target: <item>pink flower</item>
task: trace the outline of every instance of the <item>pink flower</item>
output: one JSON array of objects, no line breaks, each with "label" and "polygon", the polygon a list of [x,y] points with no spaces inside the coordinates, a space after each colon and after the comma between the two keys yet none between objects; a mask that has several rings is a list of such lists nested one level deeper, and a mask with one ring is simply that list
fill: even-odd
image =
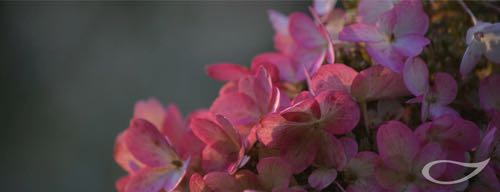
[{"label": "pink flower", "polygon": [[476,25],[472,27],[467,31],[466,40],[467,48],[462,59],[460,66],[460,71],[463,76],[467,75],[472,71],[479,61],[483,54],[487,59],[496,64],[500,64],[500,47],[499,38],[500,40],[500,23],[488,23],[479,21]]},{"label": "pink flower", "polygon": [[[387,191],[433,191],[441,188],[441,186],[432,183],[426,180],[420,172],[424,165],[431,161],[443,159],[446,155],[442,150],[439,144],[431,142],[421,146],[416,135],[408,127],[402,123],[397,121],[390,121],[379,127],[377,134],[377,144],[379,151],[381,162],[376,168],[375,172],[378,183]],[[431,170],[431,175],[436,178],[443,174],[445,167],[436,167]]]},{"label": "pink flower", "polygon": [[413,103],[415,102],[422,103],[421,116],[422,121],[425,121],[429,115],[434,119],[445,114],[449,114],[459,116],[458,113],[446,105],[450,104],[455,99],[458,90],[456,82],[452,76],[446,73],[438,72],[434,75],[434,83],[430,86],[429,79],[429,72],[426,64],[422,59],[418,58],[409,58],[406,63],[403,73],[404,82],[411,93],[417,97],[407,102]]},{"label": "pink flower", "polygon": [[328,64],[322,66],[315,75],[312,76],[310,89],[317,94],[324,91],[340,91],[349,94],[358,101],[366,101],[366,102],[375,100],[395,98],[409,94],[402,80],[401,74],[396,73],[388,68],[381,66],[373,66],[358,73],[353,69],[343,64]]},{"label": "pink flower", "polygon": [[374,153],[369,151],[365,151],[356,154],[349,162],[346,167],[344,171],[341,173],[348,185],[346,189],[347,192],[362,192],[366,191],[375,192],[382,192],[383,190],[376,180],[375,175],[375,170],[376,166],[379,162],[379,157]]},{"label": "pink flower", "polygon": [[237,126],[239,133],[246,136],[250,133],[251,128],[259,122],[261,117],[266,115],[271,112],[275,112],[283,103],[280,102],[282,97],[286,103],[287,97],[283,98],[280,93],[280,90],[273,85],[269,74],[262,66],[255,75],[247,76],[243,77],[237,81],[237,85],[225,91],[217,97],[210,108],[210,111],[216,114],[220,114],[228,118],[233,125]]},{"label": "pink flower", "polygon": [[267,116],[262,120],[261,127],[257,130],[260,141],[268,147],[279,149],[283,158],[292,165],[292,169],[294,173],[299,173],[305,169],[314,162],[315,166],[330,168],[340,168],[345,166],[346,159],[342,144],[333,134],[345,134],[352,130],[358,122],[360,113],[357,104],[346,94],[341,92],[325,91],[313,97],[304,95],[296,97],[294,105],[278,113],[274,113]]},{"label": "pink flower", "polygon": [[486,111],[492,114],[496,111],[496,112],[500,112],[500,79],[500,74],[493,74],[488,77],[484,79],[480,82],[479,89],[479,99],[481,107]]},{"label": "pink flower", "polygon": [[305,73],[314,74],[323,62],[326,56],[329,62],[333,62],[333,46],[326,30],[324,26],[316,24],[311,18],[304,14],[297,12],[293,13],[288,17],[278,12],[272,10],[268,13],[276,33],[274,37],[275,47],[280,53],[264,53],[266,56],[261,56],[262,62],[268,62],[274,64],[279,71],[280,79],[294,83],[300,82],[306,78]]},{"label": "pink flower", "polygon": [[150,98],[150,99],[136,102],[134,110],[134,118],[144,119],[152,123],[166,138],[168,142],[182,158],[186,158],[191,157],[192,161],[191,165],[197,167],[203,144],[193,133],[190,128],[184,120],[178,108],[174,103],[165,108],[156,98]]},{"label": "pink flower", "polygon": [[115,159],[123,168],[129,172],[129,175],[117,181],[117,190],[125,192],[156,192],[162,190],[172,192],[179,184],[185,175],[189,165],[190,159],[182,160],[175,151],[168,143],[164,136],[160,133],[154,125],[143,119],[131,119],[130,127],[118,136],[115,151]]},{"label": "pink flower", "polygon": [[420,4],[408,1],[403,1],[393,6],[395,7],[390,10],[383,13],[374,24],[358,23],[345,27],[339,34],[340,40],[366,43],[366,48],[369,54],[377,64],[383,65],[397,72],[401,72],[403,68],[405,59],[409,57],[414,57],[420,54],[425,46],[430,43],[429,39],[424,37],[428,27],[428,18]]},{"label": "pink flower", "polygon": [[204,170],[208,172],[213,171],[226,171],[230,173],[234,173],[249,160],[245,155],[246,145],[247,145],[229,121],[221,115],[215,115],[215,117],[202,117],[200,116],[192,118],[190,123],[194,133],[198,138],[206,144],[206,145],[202,152],[202,161],[201,163]]},{"label": "pink flower", "polygon": [[271,191],[276,192],[283,191],[306,191],[297,186],[290,187],[292,176],[291,167],[287,162],[277,157],[266,157],[268,158],[261,159],[257,165],[258,176],[249,170],[242,170],[233,175],[223,172],[212,172],[202,177],[201,175],[197,174],[192,175],[190,182],[190,187],[193,192],[204,191]]},{"label": "pink flower", "polygon": [[223,81],[237,81],[245,77],[255,75],[258,73],[260,67],[264,67],[268,72],[271,77],[273,83],[279,82],[279,73],[276,67],[272,64],[259,61],[257,56],[252,63],[250,70],[241,65],[230,63],[218,63],[207,66],[206,69],[207,75],[216,80]]}]

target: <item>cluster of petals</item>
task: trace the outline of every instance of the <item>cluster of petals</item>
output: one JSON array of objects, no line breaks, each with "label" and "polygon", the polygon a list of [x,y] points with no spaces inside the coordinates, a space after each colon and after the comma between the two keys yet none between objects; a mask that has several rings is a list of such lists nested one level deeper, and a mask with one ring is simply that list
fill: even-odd
[{"label": "cluster of petals", "polygon": [[[269,11],[269,18],[275,31],[274,40],[275,51],[258,54],[248,67],[228,62],[209,65],[206,69],[208,76],[224,83],[213,103],[206,109],[199,109],[184,118],[174,104],[165,107],[156,99],[137,101],[129,127],[117,136],[114,155],[116,163],[128,173],[115,183],[119,192],[162,192],[181,191],[204,192],[218,191],[239,192],[293,192],[316,191],[378,192],[393,191],[494,191],[500,188],[500,74],[493,74],[480,79],[477,102],[489,122],[486,129],[481,123],[475,123],[452,108],[460,87],[452,75],[444,72],[431,72],[420,55],[430,40],[425,37],[430,21],[423,9],[422,2],[417,0],[363,0],[359,2],[357,15],[350,21],[347,11],[335,8],[337,0],[315,0],[310,10],[311,16],[296,11],[287,16],[274,10]],[[498,62],[498,24],[480,22],[467,32],[467,49],[460,67],[462,75],[470,73],[483,55],[494,63]],[[439,185],[428,180],[420,172],[428,162],[445,159],[461,162],[479,162],[488,158],[493,159],[474,180],[452,185]],[[361,70],[335,61],[333,43],[345,46],[363,43],[374,64]],[[467,175],[468,169],[452,164],[439,164],[430,170],[431,177],[441,180],[453,180]],[[414,115],[410,103],[421,103],[420,114]]]}]

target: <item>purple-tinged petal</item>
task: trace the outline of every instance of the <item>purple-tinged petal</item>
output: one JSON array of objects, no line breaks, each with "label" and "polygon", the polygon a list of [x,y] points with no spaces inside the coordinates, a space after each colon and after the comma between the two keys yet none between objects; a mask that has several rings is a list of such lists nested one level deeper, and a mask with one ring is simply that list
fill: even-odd
[{"label": "purple-tinged petal", "polygon": [[315,170],[314,170],[308,178],[308,181],[309,185],[317,190],[321,190],[325,188],[331,184],[336,178],[337,176],[337,172],[335,169],[319,168]]},{"label": "purple-tinged petal", "polygon": [[408,89],[413,95],[418,96],[423,95],[428,90],[429,86],[429,72],[427,66],[427,64],[421,59],[417,57],[418,58],[411,58],[407,59],[403,72],[403,77],[405,84]]},{"label": "purple-tinged petal", "polygon": [[399,170],[403,170],[411,168],[411,164],[414,158],[417,154],[419,152],[420,146],[416,136],[412,132],[406,125],[398,121],[390,121],[385,124],[379,127],[377,134],[377,144],[382,161],[384,161],[386,165]]},{"label": "purple-tinged petal", "polygon": [[393,9],[396,15],[396,20],[394,28],[394,33],[397,38],[408,35],[423,35],[426,33],[429,26],[429,19],[419,3],[399,3]]},{"label": "purple-tinged petal", "polygon": [[256,63],[255,65],[259,64],[262,65],[270,64],[274,66],[278,69],[280,79],[286,81],[290,82],[295,83],[301,80],[296,77],[298,69],[293,63],[291,59],[285,55],[284,54],[276,53],[264,53],[257,56],[253,59],[252,63]]},{"label": "purple-tinged petal", "polygon": [[490,112],[494,110],[496,110],[500,111],[500,75],[498,74],[493,74],[488,77],[484,79],[480,82],[479,89],[479,100],[482,108],[487,111]]},{"label": "purple-tinged petal", "polygon": [[452,108],[447,106],[437,105],[430,105],[429,108],[429,112],[431,119],[435,119],[440,117],[444,115],[449,115],[453,116],[460,117],[460,114]]},{"label": "purple-tinged petal", "polygon": [[288,35],[289,31],[288,32],[289,21],[288,17],[285,15],[277,11],[273,10],[269,10],[268,12],[269,18],[274,29],[277,33],[282,33],[280,34]]},{"label": "purple-tinged petal", "polygon": [[[414,168],[413,169],[414,174],[417,175],[423,179],[424,179],[421,173],[422,168],[428,163],[432,161],[445,159],[446,155],[446,154],[442,149],[439,144],[433,142],[427,144],[423,146],[418,154],[415,158],[412,164]],[[446,166],[439,165],[434,167],[430,171],[431,176],[434,178],[438,178],[445,172],[446,168]]]},{"label": "purple-tinged petal", "polygon": [[163,182],[166,178],[167,177],[162,170],[158,169],[146,168],[135,174],[131,177],[129,179],[126,186],[125,187],[125,192],[157,192],[161,190],[162,190],[164,184]]},{"label": "purple-tinged petal", "polygon": [[268,190],[272,190],[274,188],[284,187],[288,187],[290,180],[292,176],[291,167],[287,162],[278,157],[266,157],[268,158],[261,159],[257,165],[257,170],[259,174],[258,178],[263,187]]},{"label": "purple-tinged petal", "polygon": [[312,77],[311,84],[312,84],[311,89],[317,94],[324,91],[341,91],[350,94],[350,89],[352,82],[358,73],[353,69],[343,64],[328,64],[320,67],[316,74]]},{"label": "purple-tinged petal", "polygon": [[482,51],[480,50],[478,45],[475,42],[470,45],[467,48],[462,58],[460,65],[460,72],[462,76],[465,76],[469,74],[475,67],[478,64],[482,54]]},{"label": "purple-tinged petal", "polygon": [[422,36],[416,35],[409,35],[401,37],[400,37],[396,39],[396,40],[393,44],[394,48],[401,54],[405,56],[411,57],[418,56],[422,51],[424,47],[430,43],[430,40]]},{"label": "purple-tinged petal", "polygon": [[394,7],[395,1],[393,0],[379,0],[375,1],[371,0],[361,0],[358,5],[358,16],[357,20],[360,22],[370,24],[374,24],[382,14],[388,11]]},{"label": "purple-tinged petal", "polygon": [[457,94],[458,90],[457,84],[454,78],[450,75],[447,73],[439,72],[435,74],[434,87],[433,87],[436,94],[436,103],[440,105],[447,105],[451,103],[455,98]]},{"label": "purple-tinged petal", "polygon": [[281,157],[286,161],[290,163],[293,173],[299,173],[303,171],[312,164],[316,156],[318,150],[317,148],[318,144],[317,139],[317,134],[312,134],[308,135],[300,135],[303,137],[291,143],[287,147],[282,149],[281,153],[282,153]]},{"label": "purple-tinged petal", "polygon": [[384,41],[385,37],[379,32],[375,26],[366,24],[358,23],[359,24],[355,24],[344,27],[342,31],[339,34],[339,39],[344,41],[359,42],[375,42]]},{"label": "purple-tinged petal", "polygon": [[313,7],[316,12],[321,16],[326,15],[334,8],[337,1],[338,0],[314,0],[313,3]]},{"label": "purple-tinged petal", "polygon": [[290,19],[289,30],[291,35],[297,44],[305,48],[316,48],[320,46],[325,46],[327,42],[319,30],[318,27],[309,16],[299,12],[295,12],[290,15]]},{"label": "purple-tinged petal", "polygon": [[315,147],[319,149],[318,150],[315,160],[315,165],[322,167],[335,168],[340,170],[344,168],[347,163],[347,156],[342,143],[337,138],[332,135],[328,134],[323,134],[317,138],[318,145]]},{"label": "purple-tinged petal", "polygon": [[406,57],[405,57],[394,49],[394,48],[390,43],[385,41],[380,41],[382,42],[377,42],[367,43],[366,46],[367,51],[372,58],[375,62],[377,64],[379,64],[385,66],[398,73],[399,73],[403,70]]},{"label": "purple-tinged petal", "polygon": [[154,125],[145,120],[141,119],[132,119],[129,127],[124,134],[124,140],[127,148],[131,153],[137,159],[141,162],[151,167],[161,167],[169,165],[174,161],[178,160],[179,158],[175,152],[170,146],[167,141]]},{"label": "purple-tinged petal", "polygon": [[342,144],[343,144],[345,153],[348,161],[354,157],[358,152],[358,145],[354,139],[347,137],[343,137],[339,139]]}]

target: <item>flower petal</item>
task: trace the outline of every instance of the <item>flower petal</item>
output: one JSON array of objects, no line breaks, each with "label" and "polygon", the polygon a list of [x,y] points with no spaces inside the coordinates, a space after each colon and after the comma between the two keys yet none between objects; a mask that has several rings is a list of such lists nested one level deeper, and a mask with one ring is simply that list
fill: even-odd
[{"label": "flower petal", "polygon": [[429,26],[429,19],[424,11],[420,2],[416,1],[407,1],[403,3],[398,3],[394,8],[396,16],[396,23],[394,27],[394,31],[396,38],[408,35],[423,35],[426,33]]},{"label": "flower petal", "polygon": [[374,24],[382,14],[390,10],[394,5],[394,1],[392,0],[379,0],[375,1],[371,0],[361,0],[359,3],[357,8],[358,12],[358,16],[357,20],[360,22],[370,24]]},{"label": "flower petal", "polygon": [[224,172],[211,172],[204,176],[204,179],[205,183],[211,190],[216,191],[241,191],[243,190],[235,178],[229,174]]},{"label": "flower petal", "polygon": [[352,130],[356,126],[359,121],[360,116],[360,112],[358,104],[352,100],[350,96],[341,92],[329,91],[327,92],[323,92],[316,96],[316,101],[320,104],[321,112],[321,118],[324,123],[325,129],[329,132],[333,134],[344,134]]},{"label": "flower petal", "polygon": [[136,159],[134,157],[130,152],[127,147],[125,141],[124,133],[120,133],[116,138],[114,154],[115,161],[125,170],[129,173],[132,173],[138,171],[141,167],[145,166],[143,164]]},{"label": "flower petal", "polygon": [[353,81],[351,88],[351,94],[359,101],[370,101],[382,99],[389,99],[396,98],[402,96],[408,95],[409,93],[404,83],[403,77],[399,74],[385,67],[379,65],[375,65],[360,72]]},{"label": "flower petal", "polygon": [[318,138],[317,137],[318,146],[316,146],[318,149],[315,160],[315,165],[322,167],[334,168],[340,170],[344,168],[347,163],[347,156],[342,143],[337,138],[332,135],[325,133]]},{"label": "flower petal", "polygon": [[173,149],[169,145],[167,141],[161,133],[156,129],[154,125],[145,120],[141,119],[132,119],[130,126],[126,131],[124,137],[125,143],[127,147],[134,157],[143,163],[151,167],[161,167],[165,166],[170,165],[172,161],[178,160],[179,158]]},{"label": "flower petal", "polygon": [[352,82],[358,73],[353,69],[343,64],[328,64],[320,67],[320,68],[314,76],[312,76],[311,85],[312,83],[311,89],[317,94],[321,93],[320,92],[329,90],[332,91],[341,91],[350,94],[350,89]]},{"label": "flower petal", "polygon": [[366,24],[358,23],[356,24],[350,25],[343,28],[343,29],[339,34],[339,39],[344,41],[359,42],[377,42],[382,41],[384,40],[384,36],[379,32],[375,26]]},{"label": "flower petal", "polygon": [[[227,93],[229,94],[219,95],[215,100],[210,108],[213,113],[223,115],[229,119],[233,124],[238,125],[247,125],[251,123],[256,121],[260,116],[260,112],[257,103],[249,96],[243,93]],[[239,85],[240,90],[243,89]]]},{"label": "flower petal", "polygon": [[328,186],[336,179],[337,175],[337,171],[334,169],[319,168],[315,170],[314,170],[308,178],[308,181],[309,185],[317,190],[321,190],[327,187]]},{"label": "flower petal", "polygon": [[413,162],[413,158],[416,156],[419,151],[420,147],[417,138],[408,127],[404,124],[398,121],[390,121],[385,124],[379,127],[377,134],[377,144],[382,161],[384,161],[386,165],[398,170],[405,170],[411,168],[411,163]]},{"label": "flower petal", "polygon": [[462,76],[465,76],[469,74],[475,67],[478,64],[482,54],[481,48],[480,50],[477,42],[473,42],[472,44],[467,47],[466,51],[465,51],[460,64],[460,72]]},{"label": "flower petal", "polygon": [[493,74],[488,77],[484,79],[480,82],[479,89],[479,100],[482,108],[487,111],[492,112],[490,111],[496,110],[500,111],[500,96],[499,98],[500,92],[500,75],[498,74]]},{"label": "flower petal", "polygon": [[223,81],[229,81],[238,80],[243,77],[249,75],[251,75],[251,73],[248,69],[243,66],[231,63],[220,63],[216,64],[213,64],[206,67],[207,75],[216,80]]},{"label": "flower petal", "polygon": [[268,158],[261,159],[257,165],[257,170],[259,174],[258,177],[262,185],[265,189],[270,190],[281,187],[288,187],[292,174],[291,170],[291,166],[285,161],[278,157],[266,157]]},{"label": "flower petal", "polygon": [[326,41],[319,30],[317,25],[313,21],[310,17],[300,12],[296,12],[289,16],[290,20],[289,27],[290,34],[298,45],[305,48],[316,48],[320,46],[326,46]]},{"label": "flower petal", "polygon": [[380,41],[382,42],[370,42],[366,44],[366,49],[368,53],[376,63],[384,66],[387,67],[396,72],[399,73],[403,70],[406,57],[398,52],[390,43],[385,41]]},{"label": "flower petal", "polygon": [[303,137],[289,144],[286,148],[282,148],[281,153],[282,153],[281,157],[285,160],[290,163],[293,173],[299,173],[305,170],[308,166],[312,164],[316,156],[317,150],[317,140],[316,142],[317,135],[313,134],[309,135],[300,135]]},{"label": "flower petal", "polygon": [[165,109],[163,106],[157,99],[153,98],[149,98],[148,100],[139,101],[135,104],[134,111],[134,118],[144,119],[148,121],[153,124],[156,128],[161,129],[162,129],[165,117],[166,114]]},{"label": "flower petal", "polygon": [[405,84],[408,89],[413,95],[418,96],[423,95],[428,90],[429,86],[429,72],[427,66],[427,64],[421,59],[417,57],[418,58],[410,58],[406,61],[403,72],[403,77]]},{"label": "flower petal", "polygon": [[434,90],[437,95],[436,94],[437,99],[436,103],[442,105],[447,105],[451,103],[455,98],[457,94],[458,90],[457,84],[455,80],[452,76],[447,73],[441,72],[437,72],[435,75],[434,86]]},{"label": "flower petal", "polygon": [[424,47],[430,43],[430,40],[422,36],[418,35],[408,35],[401,37],[397,38],[393,45],[396,50],[397,51],[401,54],[405,56],[411,57],[418,56],[422,51]]}]

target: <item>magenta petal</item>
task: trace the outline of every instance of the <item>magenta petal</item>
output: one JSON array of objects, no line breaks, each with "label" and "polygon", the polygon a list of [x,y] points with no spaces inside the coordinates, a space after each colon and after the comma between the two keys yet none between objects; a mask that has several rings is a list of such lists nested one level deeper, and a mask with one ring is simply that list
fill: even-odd
[{"label": "magenta petal", "polygon": [[291,59],[285,55],[278,53],[265,53],[258,55],[253,59],[252,64],[253,65],[263,65],[270,64],[274,66],[278,69],[280,79],[286,81],[291,82],[295,82],[293,83],[300,81],[300,79],[297,79],[296,75],[297,75],[298,68],[294,65]]},{"label": "magenta petal", "polygon": [[358,145],[354,139],[347,137],[341,137],[340,140],[344,147],[344,150],[346,154],[347,160],[349,160],[353,158],[358,152]]},{"label": "magenta petal", "polygon": [[408,169],[413,161],[413,159],[417,154],[420,148],[419,143],[416,136],[412,132],[406,125],[398,121],[390,121],[385,124],[379,127],[377,134],[377,145],[379,150],[380,156],[387,166],[392,167],[396,169]]},{"label": "magenta petal", "polygon": [[432,119],[435,119],[440,117],[444,115],[450,115],[458,117],[460,117],[460,114],[452,108],[447,106],[437,105],[430,105],[429,108],[429,112]]},{"label": "magenta petal", "polygon": [[151,98],[143,101],[139,101],[135,104],[134,109],[134,118],[144,119],[155,125],[156,128],[161,129],[162,129],[165,117],[166,114],[165,109],[161,103],[156,99],[155,98]]},{"label": "magenta petal", "polygon": [[378,42],[370,42],[366,44],[366,49],[369,54],[375,62],[377,64],[379,64],[385,66],[398,73],[400,73],[403,69],[404,65],[404,61],[406,57],[398,52],[389,42],[385,41],[382,41]]},{"label": "magenta petal", "polygon": [[384,36],[380,33],[374,25],[372,25],[357,23],[359,24],[355,24],[348,26],[344,27],[342,31],[339,34],[339,39],[344,41],[359,42],[377,42],[382,41],[384,40]]},{"label": "magenta petal", "polygon": [[130,152],[127,147],[125,142],[125,138],[123,133],[122,133],[117,136],[115,144],[114,155],[115,160],[120,166],[121,167],[129,173],[132,173],[138,171],[141,167],[145,166],[136,159],[134,157]]},{"label": "magenta petal", "polygon": [[[432,161],[445,159],[446,155],[446,154],[439,145],[440,144],[434,143],[429,143],[421,148],[421,150],[413,162],[414,168],[413,172],[416,174],[420,175],[421,173],[422,168],[428,163]],[[435,166],[430,170],[430,174],[435,178],[439,178],[445,171],[446,167],[444,163],[443,165]]]},{"label": "magenta petal", "polygon": [[288,35],[288,32],[289,20],[287,16],[277,11],[273,10],[269,10],[268,12],[269,18],[274,29],[277,33]]},{"label": "magenta petal", "polygon": [[333,134],[344,134],[352,130],[357,124],[359,120],[360,116],[360,112],[358,104],[352,100],[350,96],[341,92],[329,91],[320,93],[316,98],[317,102],[320,103],[321,113],[321,118],[324,122],[326,130]]},{"label": "magenta petal", "polygon": [[[231,93],[227,94],[221,95],[217,97],[210,108],[213,113],[223,115],[229,119],[233,123],[236,125],[246,125],[256,121],[260,115],[259,107],[251,97],[245,94],[241,93]],[[240,89],[242,89],[240,85]]]},{"label": "magenta petal", "polygon": [[457,94],[458,90],[457,84],[453,77],[447,73],[439,72],[435,74],[434,87],[434,89],[437,95],[436,94],[437,99],[436,103],[442,105],[447,105],[451,103],[455,98]]},{"label": "magenta petal", "polygon": [[243,190],[235,178],[229,174],[224,172],[211,172],[204,176],[204,180],[207,187],[208,186],[211,190],[216,191],[241,191]]},{"label": "magenta petal", "polygon": [[375,0],[377,1],[369,0],[361,0],[359,3],[357,8],[358,12],[358,18],[357,18],[360,22],[370,24],[374,24],[381,15],[389,10],[394,6],[395,2],[392,0]]},{"label": "magenta petal", "polygon": [[290,19],[289,30],[291,35],[296,42],[298,44],[303,47],[308,48],[315,48],[326,45],[326,41],[316,25],[310,17],[304,14],[299,12],[295,12],[290,15]]},{"label": "magenta petal", "polygon": [[274,188],[284,187],[288,187],[292,174],[290,165],[285,161],[278,157],[266,157],[268,158],[261,159],[257,165],[257,170],[259,174],[258,177],[260,182],[265,189],[270,190]]},{"label": "magenta petal", "polygon": [[215,64],[207,66],[206,70],[209,76],[216,80],[225,81],[230,81],[237,80],[245,76],[250,75],[251,75],[251,73],[248,69],[243,66],[235,64],[229,63],[218,63],[220,64]]},{"label": "magenta petal", "polygon": [[229,145],[229,146],[233,146],[239,148],[240,144],[240,139],[238,134],[234,128],[227,119],[220,115],[216,115],[216,119],[217,123],[207,119],[199,118],[193,118],[191,121],[191,125],[193,133],[202,141],[208,145],[211,145],[217,143],[225,143]]},{"label": "magenta petal", "polygon": [[397,97],[408,95],[409,93],[404,83],[403,77],[399,74],[385,67],[379,65],[375,65],[360,72],[353,81],[351,88],[351,94],[359,101],[370,101],[382,99],[386,99],[399,98]]},{"label": "magenta petal", "polygon": [[396,23],[394,27],[394,32],[397,38],[408,35],[424,35],[427,31],[429,24],[429,19],[419,3],[415,3],[408,1],[410,2],[400,3],[395,6],[394,9],[396,16]]},{"label": "magenta petal", "polygon": [[166,110],[166,114],[164,124],[162,128],[162,132],[167,138],[170,144],[176,148],[180,148],[184,136],[187,132],[187,128],[185,123],[182,117],[181,113],[176,105],[172,104],[168,106]]},{"label": "magenta petal", "polygon": [[334,169],[319,168],[315,170],[314,170],[309,177],[308,180],[309,185],[314,188],[318,190],[322,190],[328,186],[336,179],[337,175],[337,171]]},{"label": "magenta petal", "polygon": [[323,91],[341,91],[346,93],[350,93],[350,89],[352,82],[358,73],[353,69],[343,64],[328,64],[320,67],[320,68],[314,76],[312,76],[311,84],[311,89],[317,94]]},{"label": "magenta petal", "polygon": [[403,55],[410,57],[418,56],[422,51],[424,47],[430,43],[430,40],[422,36],[416,35],[407,35],[409,36],[398,37],[393,45],[397,51]]},{"label": "magenta petal", "polygon": [[312,164],[316,156],[317,151],[317,143],[316,138],[315,140],[316,135],[312,134],[308,136],[306,135],[302,135],[303,138],[296,140],[289,144],[286,148],[282,149],[282,158],[288,162],[289,162],[292,168],[293,173],[299,173],[305,170],[308,166]]},{"label": "magenta petal", "polygon": [[421,59],[417,57],[415,58],[409,58],[405,64],[403,72],[403,77],[405,84],[409,91],[413,93],[413,95],[418,96],[423,95],[428,90],[429,86],[429,72],[427,66],[427,64]]},{"label": "magenta petal", "polygon": [[169,145],[167,141],[164,137],[154,126],[154,125],[145,120],[141,119],[133,119],[130,124],[130,127],[126,131],[124,136],[126,146],[136,159],[147,165],[151,167],[160,167],[168,165],[173,161],[179,159],[177,155],[173,149]]}]

